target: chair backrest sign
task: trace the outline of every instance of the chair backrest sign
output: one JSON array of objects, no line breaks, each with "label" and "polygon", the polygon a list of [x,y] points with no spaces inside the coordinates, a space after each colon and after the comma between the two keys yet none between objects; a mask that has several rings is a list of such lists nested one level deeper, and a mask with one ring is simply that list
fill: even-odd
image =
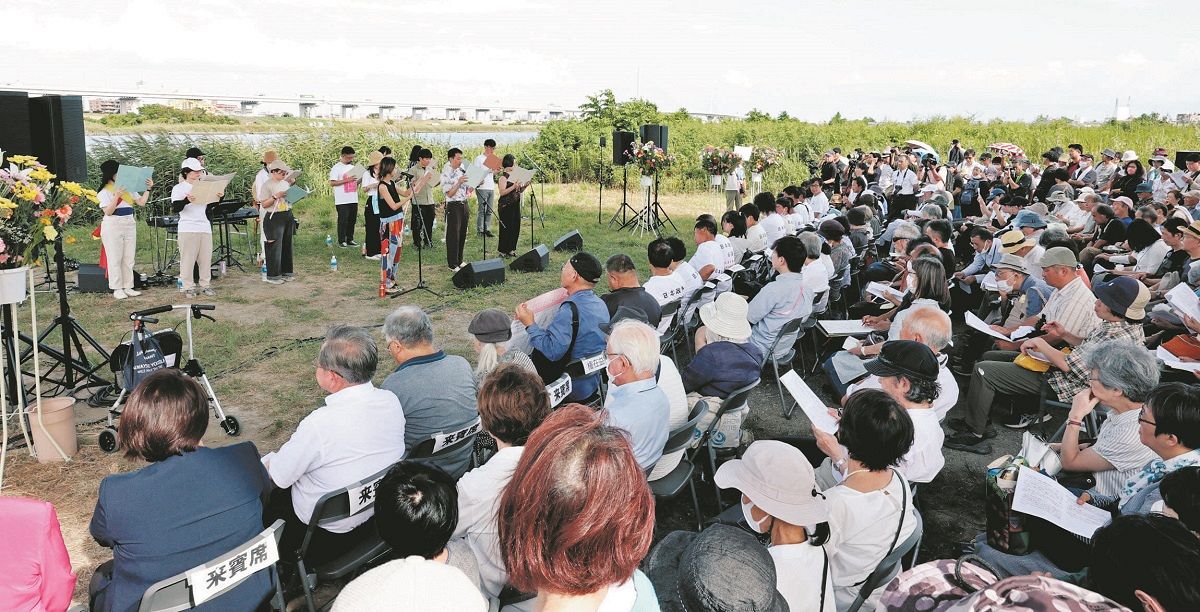
[{"label": "chair backrest sign", "polygon": [[442,450],[478,433],[482,430],[481,420],[477,420],[465,428],[460,430],[448,433],[438,433],[433,435],[434,443],[434,447],[431,453],[435,454]]},{"label": "chair backrest sign", "polygon": [[735,264],[726,268],[726,272],[731,273],[736,273],[745,270],[744,266],[740,264]]},{"label": "chair backrest sign", "polygon": [[191,589],[193,603],[197,606],[222,593],[231,589],[251,575],[274,565],[280,559],[273,528],[268,528],[245,546],[221,559],[198,567],[187,573],[187,582]]},{"label": "chair backrest sign", "polygon": [[605,368],[608,362],[606,354],[602,352],[592,356],[582,358],[581,363],[585,375],[588,375]]},{"label": "chair backrest sign", "polygon": [[565,374],[546,387],[547,392],[552,407],[556,406],[564,400],[572,392],[572,384],[571,377],[567,374]]},{"label": "chair backrest sign", "polygon": [[348,488],[349,500],[349,514],[352,516],[365,509],[373,506],[375,499],[375,494],[381,481],[384,476],[379,477],[369,481],[362,482],[352,487]]}]

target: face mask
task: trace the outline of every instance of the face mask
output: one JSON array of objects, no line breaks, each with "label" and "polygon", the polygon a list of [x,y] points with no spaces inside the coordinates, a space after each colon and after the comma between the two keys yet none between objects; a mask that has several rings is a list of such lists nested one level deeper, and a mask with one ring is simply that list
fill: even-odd
[{"label": "face mask", "polygon": [[1013,288],[1010,282],[1006,280],[997,280],[997,287],[999,291],[1006,293],[1010,292]]},{"label": "face mask", "polygon": [[766,520],[767,516],[760,521],[756,521],[752,518],[751,509],[754,507],[752,503],[743,502],[741,504],[742,511],[745,519],[748,525],[754,532],[762,534],[767,532],[761,524],[761,522]]},{"label": "face mask", "polygon": [[907,274],[907,281],[906,286],[910,289],[915,289],[917,282],[917,278],[915,274]]}]

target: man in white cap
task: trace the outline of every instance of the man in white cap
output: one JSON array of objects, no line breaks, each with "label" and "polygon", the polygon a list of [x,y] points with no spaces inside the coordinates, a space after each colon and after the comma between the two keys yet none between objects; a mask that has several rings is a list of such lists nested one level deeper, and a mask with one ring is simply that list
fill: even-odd
[{"label": "man in white cap", "polygon": [[741,458],[728,461],[719,467],[713,481],[721,488],[739,490],[742,515],[750,529],[759,534],[767,534],[770,539],[768,550],[776,566],[777,588],[787,602],[789,609],[831,612],[834,608],[834,597],[831,573],[827,569],[828,562],[821,547],[826,538],[830,509],[826,498],[817,487],[813,468],[803,452],[787,443],[776,440],[764,440],[751,443]]}]

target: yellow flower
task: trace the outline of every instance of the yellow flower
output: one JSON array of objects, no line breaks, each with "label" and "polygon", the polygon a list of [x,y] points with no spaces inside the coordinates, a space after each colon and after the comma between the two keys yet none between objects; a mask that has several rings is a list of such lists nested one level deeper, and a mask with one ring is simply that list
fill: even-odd
[{"label": "yellow flower", "polygon": [[95,204],[99,204],[98,195],[96,191],[88,188],[83,188],[83,196],[91,202]]},{"label": "yellow flower", "polygon": [[75,237],[73,236],[67,236],[65,240],[67,244],[72,245],[70,244],[75,244],[77,241]]},{"label": "yellow flower", "polygon": [[0,209],[15,209],[18,205],[10,200],[6,198],[0,197]]},{"label": "yellow flower", "polygon": [[43,167],[39,167],[31,171],[29,175],[34,181],[47,182],[56,177],[56,176]]},{"label": "yellow flower", "polygon": [[40,219],[40,223],[45,226],[50,226],[52,222],[50,218],[48,217],[43,217]]},{"label": "yellow flower", "polygon": [[14,155],[7,158],[11,163],[28,166],[35,164],[37,162],[37,158],[33,156],[23,155]]},{"label": "yellow flower", "polygon": [[13,191],[17,198],[20,199],[30,201],[35,201],[40,196],[40,192],[35,186],[24,183],[16,183],[13,187]]},{"label": "yellow flower", "polygon": [[80,184],[73,182],[65,181],[59,183],[60,188],[61,188],[73,195],[78,196],[84,196],[84,189]]},{"label": "yellow flower", "polygon": [[51,226],[47,226],[43,228],[43,232],[46,240],[54,240],[57,238],[58,234],[57,230]]}]

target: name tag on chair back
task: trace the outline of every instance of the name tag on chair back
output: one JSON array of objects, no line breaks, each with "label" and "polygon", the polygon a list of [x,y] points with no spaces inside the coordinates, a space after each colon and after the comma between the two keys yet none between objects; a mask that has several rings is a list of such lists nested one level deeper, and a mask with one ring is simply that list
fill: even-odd
[{"label": "name tag on chair back", "polygon": [[187,573],[187,583],[191,589],[193,602],[197,606],[231,589],[250,576],[275,564],[279,559],[278,549],[273,529],[267,528],[244,547],[231,553],[222,559],[196,568]]},{"label": "name tag on chair back", "polygon": [[551,407],[554,407],[561,403],[572,391],[572,381],[569,375],[565,374],[546,387],[547,392],[551,403]]},{"label": "name tag on chair back", "polygon": [[448,433],[438,433],[433,435],[434,445],[432,452],[434,454],[467,438],[476,434],[482,430],[481,420],[477,420],[467,427],[457,431]]},{"label": "name tag on chair back", "polygon": [[606,367],[608,361],[605,353],[598,353],[597,355],[581,358],[581,364],[585,375],[589,375]]}]

